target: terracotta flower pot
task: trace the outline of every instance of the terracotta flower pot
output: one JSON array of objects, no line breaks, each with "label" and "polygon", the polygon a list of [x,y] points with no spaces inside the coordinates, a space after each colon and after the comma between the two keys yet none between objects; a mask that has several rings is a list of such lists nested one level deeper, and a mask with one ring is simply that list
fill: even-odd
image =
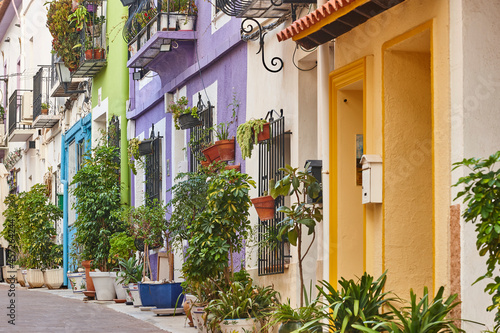
[{"label": "terracotta flower pot", "polygon": [[258,133],[258,142],[264,141],[270,139],[270,123],[267,123],[263,125],[263,129],[262,131]]},{"label": "terracotta flower pot", "polygon": [[225,166],[225,168],[226,170],[235,169],[238,171],[241,171],[241,164],[236,164],[238,165],[229,165]]},{"label": "terracotta flower pot", "polygon": [[41,109],[41,114],[46,115],[48,114],[48,109]]},{"label": "terracotta flower pot", "polygon": [[209,163],[216,162],[217,162],[220,160],[219,151],[216,145],[213,145],[203,150],[202,151],[206,158]]},{"label": "terracotta flower pot", "polygon": [[259,218],[263,221],[273,219],[275,214],[275,201],[272,196],[263,196],[265,197],[260,197],[251,199],[252,202],[258,214]]},{"label": "terracotta flower pot", "polygon": [[234,136],[232,139],[228,140],[224,140],[216,141],[215,144],[217,147],[221,161],[230,161],[235,159],[235,141]]},{"label": "terracotta flower pot", "polygon": [[93,50],[89,49],[90,50],[86,50],[85,53],[85,59],[87,59],[88,60],[93,58]]},{"label": "terracotta flower pot", "polygon": [[101,49],[94,49],[94,59],[102,59],[103,57],[103,50]]},{"label": "terracotta flower pot", "polygon": [[82,265],[85,269],[86,281],[87,291],[90,292],[95,292],[95,288],[91,277],[90,276],[90,268],[92,260],[87,260],[82,262]]}]

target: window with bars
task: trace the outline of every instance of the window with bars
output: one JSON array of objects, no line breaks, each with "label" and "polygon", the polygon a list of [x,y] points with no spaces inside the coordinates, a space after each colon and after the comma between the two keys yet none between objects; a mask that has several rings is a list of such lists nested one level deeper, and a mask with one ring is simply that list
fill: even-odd
[{"label": "window with bars", "polygon": [[[258,143],[259,163],[259,167],[258,186],[259,196],[264,196],[265,192],[269,192],[269,180],[274,179],[277,181],[283,178],[283,172],[278,169],[285,167],[286,154],[285,121],[282,110],[278,113],[271,109],[266,116],[270,124],[270,139]],[[284,219],[283,213],[275,212],[274,218],[266,221],[259,220],[258,229],[258,239],[259,243],[258,256],[258,276],[284,273],[285,265],[290,259],[289,243],[285,241],[278,241],[276,237],[279,231],[278,223]],[[284,204],[284,197],[281,196],[275,199],[275,207],[278,208]],[[278,115],[277,120],[273,117]]]},{"label": "window with bars", "polygon": [[153,124],[149,139],[142,141],[139,148],[139,153],[145,156],[145,174],[146,180],[145,184],[146,188],[145,194],[146,194],[145,202],[149,205],[156,199],[159,203],[161,200],[161,184],[162,180],[161,165],[161,138],[159,131],[155,137],[154,128]]},{"label": "window with bars", "polygon": [[203,156],[202,151],[212,140],[214,134],[212,129],[213,123],[213,107],[208,100],[207,105],[205,105],[201,97],[201,93],[198,96],[198,102],[197,106],[198,110],[199,118],[201,120],[201,124],[190,129],[190,171],[195,172],[199,169],[200,165],[201,156]]}]

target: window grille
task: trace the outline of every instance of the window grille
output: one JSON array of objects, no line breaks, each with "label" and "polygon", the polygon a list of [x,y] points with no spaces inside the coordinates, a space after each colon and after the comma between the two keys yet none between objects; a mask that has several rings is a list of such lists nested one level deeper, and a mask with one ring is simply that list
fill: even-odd
[{"label": "window grille", "polygon": [[153,124],[150,136],[151,144],[151,153],[146,154],[145,158],[146,174],[146,202],[149,206],[155,199],[159,202],[161,201],[161,183],[162,179],[161,170],[161,138],[159,131],[155,137],[154,128]]},{"label": "window grille", "polygon": [[[285,167],[285,119],[283,116],[283,110],[280,111],[279,118],[275,119],[273,117],[276,112],[272,110],[267,113],[266,117],[269,121],[271,134],[270,139],[258,143],[259,161],[259,171],[258,186],[259,196],[263,196],[265,192],[269,193],[269,180],[274,179],[277,181],[283,178],[283,172],[278,169]],[[278,223],[284,219],[283,213],[276,212],[274,218],[270,220],[264,221],[259,220],[258,237],[259,242],[258,257],[258,276],[284,273],[285,263],[285,259],[289,259],[289,248],[285,241],[278,241],[276,237],[279,231]],[[275,207],[278,208],[284,204],[284,197],[281,196],[275,199]]]},{"label": "window grille", "polygon": [[108,133],[108,142],[110,146],[113,146],[117,148],[117,153],[115,159],[115,164],[116,162],[119,166],[120,164],[120,125],[118,116],[114,115],[113,115],[109,122]]},{"label": "window grille", "polygon": [[201,121],[201,124],[195,127],[190,130],[190,171],[194,172],[198,171],[200,164],[200,158],[202,155],[202,150],[207,147],[210,142],[212,142],[213,132],[212,128],[213,124],[213,107],[208,100],[207,104],[209,105],[205,105],[201,97],[200,92],[198,96],[198,101],[197,105],[199,117]]}]

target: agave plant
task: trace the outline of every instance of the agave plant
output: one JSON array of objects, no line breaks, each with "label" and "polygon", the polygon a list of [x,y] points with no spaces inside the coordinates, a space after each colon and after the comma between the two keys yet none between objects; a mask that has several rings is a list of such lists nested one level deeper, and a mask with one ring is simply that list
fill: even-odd
[{"label": "agave plant", "polygon": [[[461,303],[459,302],[453,302],[457,299],[457,294],[452,295],[445,299],[443,298],[444,287],[440,287],[434,299],[430,300],[427,287],[424,287],[424,293],[418,304],[416,295],[411,289],[410,294],[410,306],[404,307],[400,310],[396,309],[393,305],[389,304],[393,312],[397,318],[395,321],[379,324],[379,327],[384,327],[384,330],[396,333],[425,333],[466,332],[454,325],[454,319],[448,318],[447,317],[451,310]],[[352,326],[364,332],[378,332],[373,329],[367,329],[357,325]]]},{"label": "agave plant", "polygon": [[329,331],[343,333],[358,332],[362,330],[370,332],[377,332],[386,330],[382,327],[381,323],[389,321],[392,317],[391,312],[383,312],[384,306],[390,305],[390,302],[396,300],[393,298],[385,298],[390,292],[383,292],[386,280],[386,272],[384,272],[375,282],[373,277],[366,273],[357,281],[343,279],[339,280],[340,288],[337,289],[326,281],[321,281],[323,288],[316,286],[319,290],[319,296],[324,298],[325,311],[320,318],[310,321],[300,329],[300,331],[309,330],[323,321],[322,325],[327,327]]}]

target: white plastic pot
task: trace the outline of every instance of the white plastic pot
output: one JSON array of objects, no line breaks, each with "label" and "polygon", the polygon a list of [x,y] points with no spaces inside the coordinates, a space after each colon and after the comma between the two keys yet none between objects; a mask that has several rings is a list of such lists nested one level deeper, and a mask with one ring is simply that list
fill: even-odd
[{"label": "white plastic pot", "polygon": [[89,274],[93,281],[96,293],[97,299],[103,301],[109,300],[111,301],[116,298],[115,285],[114,283],[115,279],[111,276],[111,272],[90,272]]},{"label": "white plastic pot", "polygon": [[118,283],[117,277],[119,277],[121,272],[112,272],[110,273],[114,280],[115,291],[116,293],[117,299],[125,299],[127,298],[127,294],[125,289],[122,286],[122,284]]}]

